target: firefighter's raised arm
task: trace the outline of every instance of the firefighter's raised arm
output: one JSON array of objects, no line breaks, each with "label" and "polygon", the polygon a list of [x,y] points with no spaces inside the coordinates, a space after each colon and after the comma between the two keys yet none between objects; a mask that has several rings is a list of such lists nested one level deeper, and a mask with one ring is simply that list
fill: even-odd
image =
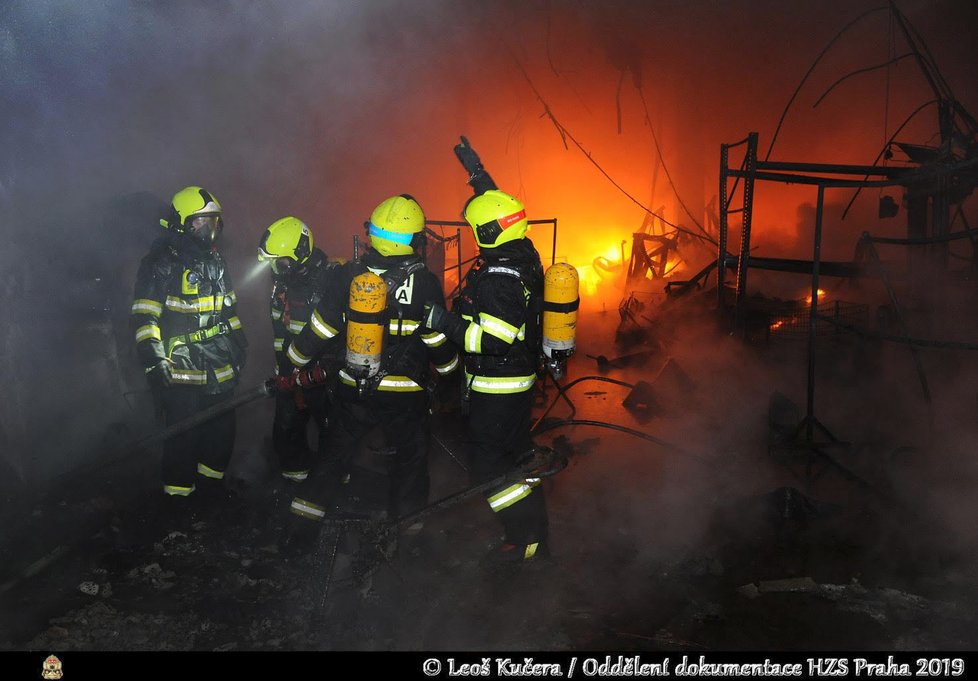
[{"label": "firefighter's raised arm", "polygon": [[476,195],[480,195],[486,191],[499,188],[484,168],[479,156],[472,147],[465,136],[460,136],[461,142],[454,147],[455,155],[469,175],[467,182],[471,185]]}]

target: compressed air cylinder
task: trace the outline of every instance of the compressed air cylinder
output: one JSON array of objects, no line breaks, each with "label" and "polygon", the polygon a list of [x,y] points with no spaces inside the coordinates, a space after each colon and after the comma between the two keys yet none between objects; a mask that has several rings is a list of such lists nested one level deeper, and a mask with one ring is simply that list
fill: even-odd
[{"label": "compressed air cylinder", "polygon": [[576,330],[579,301],[579,279],[577,269],[568,263],[556,263],[547,269],[544,281],[544,290],[542,347],[546,358],[563,359],[573,354],[576,344]]},{"label": "compressed air cylinder", "polygon": [[347,320],[346,368],[352,378],[361,379],[371,378],[377,374],[381,364],[384,336],[388,323],[386,311],[387,295],[387,285],[381,277],[368,271],[354,277],[351,283],[349,293],[349,308]]}]

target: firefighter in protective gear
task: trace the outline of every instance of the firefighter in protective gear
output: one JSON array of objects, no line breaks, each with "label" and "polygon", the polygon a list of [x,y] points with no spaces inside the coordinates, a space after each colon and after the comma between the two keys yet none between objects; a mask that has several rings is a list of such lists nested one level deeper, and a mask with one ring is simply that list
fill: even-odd
[{"label": "firefighter in protective gear", "polygon": [[[312,325],[313,331],[328,337],[332,332],[316,315],[315,310],[320,301],[330,293],[339,271],[338,263],[331,262],[323,251],[315,246],[313,236],[308,226],[296,217],[288,216],[275,221],[264,232],[259,242],[258,260],[270,264],[273,282],[270,309],[279,386],[283,388],[277,392],[272,438],[282,477],[293,482],[307,479],[313,463],[313,453],[309,448],[307,432],[310,421],[315,425],[317,432],[317,452],[321,455],[325,446],[329,412],[329,391],[326,381],[304,385],[297,383],[293,365],[287,354],[292,343],[307,326]],[[336,357],[321,354],[315,358],[321,367],[336,369]]]},{"label": "firefighter in protective gear", "polygon": [[[469,183],[476,193],[465,206],[463,216],[470,225],[481,253],[467,275],[451,313],[435,305],[426,311],[426,325],[443,333],[463,351],[464,374],[463,397],[468,414],[467,435],[471,455],[473,483],[482,483],[511,471],[534,446],[530,436],[533,389],[539,365],[540,319],[543,291],[543,273],[538,251],[525,236],[529,226],[523,204],[513,196],[499,190],[464,137],[454,151],[469,174]],[[506,538],[490,558],[517,563],[547,555],[548,519],[540,479],[530,478],[487,492],[487,501],[503,525]]]},{"label": "firefighter in protective gear", "polygon": [[[386,512],[391,520],[414,512],[427,503],[429,484],[426,447],[429,435],[429,387],[432,382],[431,365],[440,380],[448,380],[458,366],[458,355],[443,333],[430,329],[422,322],[425,305],[443,305],[444,297],[439,281],[415,252],[424,236],[424,213],[414,197],[404,194],[387,198],[376,207],[365,225],[371,246],[363,258],[346,263],[337,293],[321,300],[316,312],[329,332],[340,336],[357,313],[351,310],[351,282],[368,271],[380,276],[386,285],[386,305],[380,369],[365,380],[353,367],[339,369],[335,415],[330,432],[328,463],[314,470],[302,493],[293,500],[290,511],[304,520],[296,522],[307,536],[314,526],[307,520],[320,521],[338,500],[341,482],[347,475],[355,449],[366,435],[375,429],[381,430],[388,458],[389,492]],[[291,345],[288,354],[295,367],[304,367],[331,339],[307,327]]]},{"label": "firefighter in protective gear", "polygon": [[[231,398],[245,362],[247,342],[236,309],[236,298],[225,262],[216,245],[223,228],[222,209],[216,198],[202,187],[189,186],[174,194],[168,217],[160,221],[165,233],[155,241],[138,268],[131,314],[137,354],[162,410],[167,427]],[[200,484],[219,487],[233,451],[236,423],[233,409],[164,442],[162,464],[163,492],[172,499],[190,496]]]}]

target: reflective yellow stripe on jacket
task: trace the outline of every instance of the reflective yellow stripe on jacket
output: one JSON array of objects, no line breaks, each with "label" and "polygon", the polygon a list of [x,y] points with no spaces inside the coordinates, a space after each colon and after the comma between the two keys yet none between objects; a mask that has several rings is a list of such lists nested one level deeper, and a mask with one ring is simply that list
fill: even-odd
[{"label": "reflective yellow stripe on jacket", "polygon": [[524,392],[532,388],[535,382],[536,375],[532,374],[525,376],[501,377],[474,376],[466,372],[465,381],[472,391],[491,394],[507,394]]},{"label": "reflective yellow stripe on jacket", "polygon": [[484,334],[489,334],[510,345],[516,340],[523,340],[525,336],[525,324],[518,328],[500,318],[480,311],[478,322],[469,317],[469,323],[464,336],[464,350],[469,353],[482,354],[482,340]]},{"label": "reflective yellow stripe on jacket", "polygon": [[173,383],[185,385],[206,385],[207,381],[207,374],[206,370],[202,370],[178,368],[173,368],[171,379]]},{"label": "reflective yellow stripe on jacket", "polygon": [[190,314],[219,312],[223,307],[225,296],[221,295],[203,296],[187,299],[172,295],[168,295],[165,302],[166,309],[173,312]]},{"label": "reflective yellow stripe on jacket", "polygon": [[147,314],[158,318],[162,313],[163,306],[161,302],[149,299],[136,299],[133,303],[131,309],[131,314]]},{"label": "reflective yellow stripe on jacket", "polygon": [[407,320],[389,319],[389,333],[395,336],[399,335],[404,336],[412,335],[420,325],[420,322],[413,320]]},{"label": "reflective yellow stripe on jacket", "polygon": [[439,375],[443,375],[451,373],[458,366],[459,362],[459,358],[457,354],[452,357],[450,361],[442,365],[435,365],[436,370]]},{"label": "reflective yellow stripe on jacket", "polygon": [[135,339],[137,343],[141,342],[145,340],[154,339],[158,341],[162,341],[160,330],[158,324],[147,324],[137,328],[135,335]]},{"label": "reflective yellow stripe on jacket", "polygon": [[[413,392],[422,391],[423,387],[409,377],[405,376],[388,375],[383,377],[377,385],[377,390],[393,392]],[[345,370],[341,369],[339,372],[340,381],[344,384],[350,386],[356,386],[356,380],[348,374]]]},{"label": "reflective yellow stripe on jacket", "polygon": [[324,320],[317,310],[315,310],[310,321],[315,334],[322,339],[327,340],[334,337],[338,334],[338,331]]},{"label": "reflective yellow stripe on jacket", "polygon": [[441,346],[448,340],[444,333],[438,332],[432,332],[430,333],[422,334],[422,339],[425,345],[432,348]]}]

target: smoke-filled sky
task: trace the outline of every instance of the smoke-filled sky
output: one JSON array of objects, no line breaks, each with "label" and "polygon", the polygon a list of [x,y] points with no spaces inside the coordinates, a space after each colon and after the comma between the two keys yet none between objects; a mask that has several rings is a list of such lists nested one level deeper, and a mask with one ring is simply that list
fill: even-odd
[{"label": "smoke-filled sky", "polygon": [[[468,136],[501,186],[525,199],[532,217],[557,217],[571,250],[596,232],[628,234],[642,224],[644,211],[609,181],[543,113],[548,111],[630,195],[673,220],[689,224],[657,162],[645,107],[678,190],[697,218],[716,192],[718,147],[758,130],[765,151],[787,101],[820,51],[850,21],[880,4],[874,1],[552,1],[460,3],[443,0],[139,2],[108,0],[79,3],[35,0],[5,3],[0,11],[3,126],[0,195],[5,205],[32,214],[56,204],[81,207],[116,195],[147,191],[166,199],[186,183],[209,187],[226,206],[229,249],[246,242],[249,252],[262,228],[285,213],[300,215],[329,250],[345,249],[374,204],[392,193],[413,192],[433,219],[455,219],[469,189],[450,149],[461,133]],[[930,94],[912,59],[847,80],[813,110],[812,103],[838,78],[907,51],[885,10],[865,17],[839,38],[812,73],[784,122],[772,158],[869,164],[897,125]],[[973,86],[978,69],[974,43],[978,11],[970,0],[897,3],[925,40],[959,98],[973,111],[978,107]],[[922,114],[910,137],[934,134],[934,115]]]},{"label": "smoke-filled sky", "polygon": [[[530,217],[559,219],[558,255],[585,266],[597,255],[613,255],[648,216],[643,206],[692,228],[686,209],[703,223],[717,194],[719,146],[757,130],[765,153],[785,106],[820,52],[852,21],[811,73],[785,118],[771,157],[784,160],[869,164],[908,114],[932,97],[912,58],[846,79],[814,109],[812,104],[838,79],[907,52],[883,4],[873,0],[497,0],[477,3],[446,0],[132,1],[9,0],[0,4],[0,225],[4,238],[4,292],[23,295],[15,316],[107,272],[124,273],[108,294],[123,300],[131,293],[130,274],[158,231],[155,219],[108,227],[107,209],[132,196],[166,201],[184,185],[201,184],[217,196],[226,210],[223,243],[236,282],[244,281],[263,228],[288,213],[306,221],[327,253],[346,256],[374,205],[402,191],[416,195],[430,219],[456,219],[470,189],[451,149],[464,133],[501,187],[525,200]],[[973,0],[898,0],[897,4],[923,38],[956,95],[971,112],[978,112],[977,8]],[[770,190],[758,189],[754,240],[766,256],[804,257],[809,245],[814,190]],[[876,207],[879,191],[860,197],[851,227],[833,227],[849,195],[828,196],[826,257],[846,258]],[[29,368],[64,350],[59,333],[25,344],[29,329],[6,334],[4,370],[28,381]],[[251,291],[238,287],[246,329],[260,349],[268,334],[263,285]],[[933,143],[937,115],[924,111],[905,128],[906,141]],[[47,285],[18,283],[20,267],[51,281]],[[546,229],[531,233],[544,254],[551,248]],[[879,228],[901,236],[903,218]],[[27,400],[13,421],[26,422]]]}]

